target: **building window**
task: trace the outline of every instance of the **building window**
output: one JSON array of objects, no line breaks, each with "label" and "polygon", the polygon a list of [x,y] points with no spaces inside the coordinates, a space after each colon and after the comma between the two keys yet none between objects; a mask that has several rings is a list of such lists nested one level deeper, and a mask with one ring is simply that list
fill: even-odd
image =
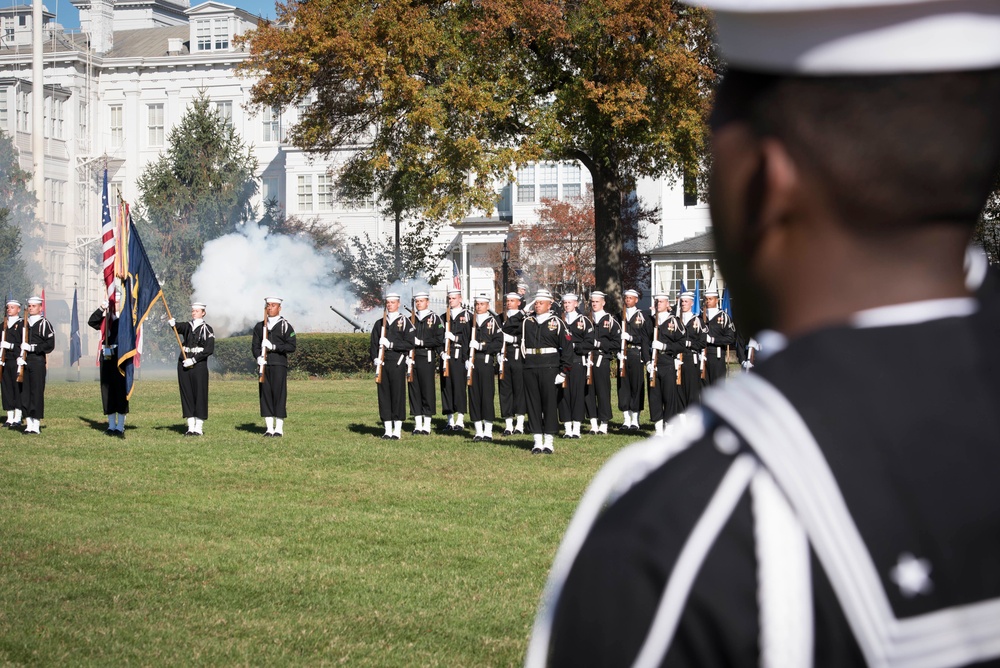
[{"label": "building window", "polygon": [[333,209],[334,201],[334,193],[332,177],[327,174],[321,174],[317,176],[317,211],[329,211]]},{"label": "building window", "polygon": [[88,107],[86,102],[81,99],[78,104],[78,122],[79,136],[82,138],[87,136],[88,120]]},{"label": "building window", "polygon": [[684,206],[694,206],[698,204],[697,179],[697,173],[689,169],[685,169],[683,175],[683,190]]},{"label": "building window", "polygon": [[268,107],[263,110],[262,118],[263,128],[263,142],[278,142],[280,130],[280,109]]},{"label": "building window", "polygon": [[29,133],[31,125],[30,117],[31,99],[30,93],[22,90],[17,92],[16,101],[16,130]]},{"label": "building window", "polygon": [[581,175],[582,173],[580,163],[571,162],[562,164],[563,178],[563,183],[580,183],[582,180]]},{"label": "building window", "polygon": [[279,188],[280,184],[278,177],[262,177],[262,201],[266,203],[272,202],[280,206],[280,192]]},{"label": "building window", "polygon": [[65,188],[66,182],[62,181],[53,181],[52,187],[53,209],[53,215],[52,222],[60,224],[64,222],[65,198]]},{"label": "building window", "polygon": [[535,202],[535,169],[533,165],[529,165],[518,169],[517,178],[517,190],[518,194],[517,199],[518,203]]},{"label": "building window", "polygon": [[218,18],[213,20],[213,26],[214,46],[215,50],[229,50],[228,18]]},{"label": "building window", "polygon": [[543,164],[538,166],[539,199],[554,199],[558,198],[558,165],[554,164]]},{"label": "building window", "polygon": [[8,88],[0,88],[0,129],[6,132],[9,132],[8,123]]},{"label": "building window", "polygon": [[313,210],[313,201],[312,180],[311,175],[301,175],[297,177],[298,210],[301,212],[308,212]]},{"label": "building window", "polygon": [[150,146],[162,146],[164,142],[164,105],[161,103],[147,105],[148,142]]},{"label": "building window", "polygon": [[124,144],[123,115],[123,109],[121,105],[111,105],[109,108],[109,124],[111,136],[111,146],[114,148],[120,147]]},{"label": "building window", "polygon": [[563,185],[563,195],[564,199],[581,199],[581,183],[568,183]]},{"label": "building window", "polygon": [[52,252],[50,256],[50,277],[53,287],[57,290],[62,290],[63,286],[64,264],[65,254],[61,252]]},{"label": "building window", "polygon": [[233,114],[232,101],[219,101],[215,103],[215,109],[218,114],[228,125],[232,126],[233,122],[232,117]]},{"label": "building window", "polygon": [[195,27],[196,29],[196,35],[197,51],[204,51],[211,50],[212,45],[211,22],[207,20],[196,21]]},{"label": "building window", "polygon": [[54,98],[52,104],[52,110],[53,116],[52,120],[53,126],[53,137],[57,139],[63,139],[64,135],[64,100]]}]

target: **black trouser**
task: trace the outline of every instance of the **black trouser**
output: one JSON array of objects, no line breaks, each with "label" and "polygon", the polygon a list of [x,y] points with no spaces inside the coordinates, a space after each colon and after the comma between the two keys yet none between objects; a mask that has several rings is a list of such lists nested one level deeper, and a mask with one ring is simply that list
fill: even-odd
[{"label": "black trouser", "polygon": [[625,367],[625,377],[618,377],[618,403],[620,411],[628,411],[639,412],[644,408],[645,388],[645,377],[644,366],[642,362],[641,350],[637,347],[629,346],[626,356]]},{"label": "black trouser", "polygon": [[682,384],[679,391],[682,409],[684,409],[696,403],[700,400],[701,385],[700,372],[700,364],[695,361],[695,353],[683,352]]},{"label": "black trouser", "polygon": [[12,351],[6,351],[4,360],[5,365],[2,369],[2,377],[0,377],[0,395],[2,395],[2,407],[4,411],[12,411],[22,408],[21,397],[21,385],[17,382],[18,368],[16,363],[17,357]]},{"label": "black trouser", "polygon": [[655,422],[668,420],[681,411],[680,387],[676,383],[676,371],[673,357],[660,352],[658,356],[658,362],[655,371],[656,383],[649,387],[650,419]]},{"label": "black trouser", "polygon": [[566,387],[562,388],[559,404],[559,417],[561,422],[583,422],[585,413],[585,400],[587,368],[585,364],[586,356],[574,355],[567,380]]},{"label": "black trouser", "polygon": [[283,419],[287,416],[286,408],[287,394],[287,366],[265,365],[264,382],[259,384],[260,410],[261,417],[275,417]]},{"label": "black trouser", "polygon": [[592,418],[596,417],[600,422],[606,423],[611,421],[612,417],[611,392],[611,360],[613,356],[602,353],[595,353],[593,357],[594,363],[592,370],[592,384],[585,390],[587,417]]},{"label": "black trouser", "polygon": [[524,390],[524,363],[520,350],[512,345],[507,345],[507,360],[503,365],[504,376],[498,382],[499,390],[501,417],[510,419],[516,415],[525,415],[527,410],[526,405],[526,398]]},{"label": "black trouser", "polygon": [[125,377],[120,373],[117,362],[117,356],[108,358],[102,358],[100,369],[100,379],[103,411],[105,415],[116,413],[128,414],[129,406],[126,389]]},{"label": "black trouser", "polygon": [[23,416],[35,419],[40,419],[44,417],[44,394],[46,379],[46,355],[27,353],[25,369],[21,390],[21,399]]},{"label": "black trouser", "polygon": [[524,383],[527,405],[527,412],[530,431],[534,434],[556,434],[559,426],[557,411],[558,404],[557,393],[557,388],[554,383],[555,379],[560,370],[556,367],[549,367],[533,368],[526,366],[524,370]]},{"label": "black trouser", "polygon": [[454,356],[457,351],[453,351],[452,357],[447,362],[449,370],[449,376],[445,377],[442,372],[441,383],[443,414],[448,415],[455,413],[464,414],[467,409],[467,396],[466,392],[467,380],[467,374],[464,358]]},{"label": "black trouser", "polygon": [[382,369],[381,381],[378,385],[377,394],[380,420],[383,422],[404,420],[406,416],[406,377],[408,369],[405,360],[408,355],[391,354],[387,351],[383,358],[384,362]]},{"label": "black trouser", "polygon": [[204,420],[208,419],[208,400],[209,378],[207,361],[201,361],[188,368],[183,367],[183,363],[179,361],[177,369],[182,411],[183,418],[193,418]]},{"label": "black trouser", "polygon": [[436,396],[435,383],[439,359],[433,350],[419,348],[415,350],[414,361],[414,376],[413,381],[408,383],[408,392],[411,416],[433,416],[436,412]]},{"label": "black trouser", "polygon": [[706,377],[704,381],[705,386],[713,384],[723,380],[726,376],[726,352],[724,347],[710,345],[705,349],[706,359]]},{"label": "black trouser", "polygon": [[495,356],[477,352],[473,354],[474,363],[472,375],[472,385],[468,387],[470,418],[474,421],[493,421],[495,417],[495,409],[494,405],[495,391],[494,377],[495,371]]}]

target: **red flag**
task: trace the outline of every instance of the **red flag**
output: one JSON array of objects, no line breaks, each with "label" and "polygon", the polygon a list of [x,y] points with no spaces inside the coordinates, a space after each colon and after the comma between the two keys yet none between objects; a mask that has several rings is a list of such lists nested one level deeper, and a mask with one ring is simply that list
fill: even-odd
[{"label": "red flag", "polygon": [[46,303],[45,292],[44,287],[41,291],[41,302],[42,300],[41,307],[42,315],[44,318],[46,311]]},{"label": "red flag", "polygon": [[453,288],[456,289],[461,290],[461,277],[457,263],[453,259]]},{"label": "red flag", "polygon": [[115,292],[114,288],[115,274],[115,258],[116,254],[115,237],[115,232],[110,211],[108,191],[108,174],[106,168],[104,174],[102,196],[102,237],[103,259],[103,275],[106,288],[106,297],[111,309],[115,309]]}]

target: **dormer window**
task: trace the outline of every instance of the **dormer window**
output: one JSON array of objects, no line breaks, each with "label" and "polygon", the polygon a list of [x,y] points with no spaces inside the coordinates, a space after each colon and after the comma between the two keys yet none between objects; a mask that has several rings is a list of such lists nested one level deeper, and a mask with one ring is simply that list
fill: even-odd
[{"label": "dormer window", "polygon": [[213,19],[203,19],[195,21],[195,38],[197,51],[222,50],[228,51],[230,43],[229,22],[227,18],[217,18]]}]

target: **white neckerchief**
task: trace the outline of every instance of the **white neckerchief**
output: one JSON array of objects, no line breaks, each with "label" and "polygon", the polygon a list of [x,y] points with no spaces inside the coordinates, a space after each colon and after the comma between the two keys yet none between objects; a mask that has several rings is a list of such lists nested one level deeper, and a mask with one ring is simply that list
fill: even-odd
[{"label": "white neckerchief", "polygon": [[593,312],[592,316],[595,323],[601,320],[606,314],[606,312],[602,309],[603,310]]},{"label": "white neckerchief", "polygon": [[626,310],[626,320],[631,320],[637,310],[637,307],[627,307]]},{"label": "white neckerchief", "polygon": [[11,327],[14,325],[21,319],[19,315],[15,316],[8,316],[7,319],[7,327]]},{"label": "white neckerchief", "polygon": [[669,311],[665,311],[657,313],[657,320],[658,324],[663,324],[671,315]]},{"label": "white neckerchief", "polygon": [[266,318],[266,326],[268,330],[273,329],[275,325],[276,325],[284,318],[279,314],[273,318],[269,317]]},{"label": "white neckerchief", "polygon": [[707,308],[706,311],[707,317],[709,320],[714,319],[717,314],[719,313],[720,309],[718,308]]},{"label": "white neckerchief", "polygon": [[32,326],[42,319],[44,317],[41,315],[30,315],[28,318],[28,322],[29,326]]},{"label": "white neckerchief", "polygon": [[452,318],[455,318],[464,310],[462,306],[458,306],[451,309],[451,314]]},{"label": "white neckerchief", "polygon": [[520,309],[510,309],[506,311],[507,318],[508,317],[509,318],[521,312]]},{"label": "white neckerchief", "polygon": [[692,318],[696,317],[696,314],[692,311],[686,313],[682,312],[681,317],[682,322],[686,325],[689,323]]},{"label": "white neckerchief", "polygon": [[575,311],[565,313],[564,317],[567,324],[572,324],[580,316],[580,312]]},{"label": "white neckerchief", "polygon": [[551,311],[541,314],[536,314],[535,319],[537,323],[542,324],[552,317]]},{"label": "white neckerchief", "polygon": [[490,313],[485,313],[481,314],[476,314],[476,319],[477,325],[481,325],[486,319],[490,317]]},{"label": "white neckerchief", "polygon": [[198,318],[191,321],[192,330],[193,329],[199,327],[204,323],[204,319],[200,318]]},{"label": "white neckerchief", "polygon": [[418,310],[416,314],[418,318],[422,320],[432,313],[430,309],[426,309],[424,310]]},{"label": "white neckerchief", "polygon": [[394,312],[387,312],[387,323],[393,323],[396,319],[400,317],[400,311]]}]

